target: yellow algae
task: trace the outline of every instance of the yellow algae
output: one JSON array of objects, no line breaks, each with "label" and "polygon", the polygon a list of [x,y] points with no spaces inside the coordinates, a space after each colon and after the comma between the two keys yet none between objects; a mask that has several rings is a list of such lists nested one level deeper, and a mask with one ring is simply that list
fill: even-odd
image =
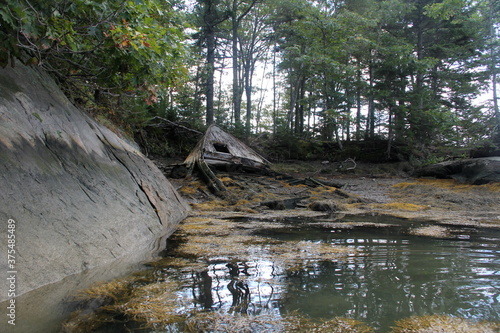
[{"label": "yellow algae", "polygon": [[269,240],[257,236],[239,235],[231,235],[231,237],[227,237],[219,235],[206,235],[204,236],[189,236],[187,242],[180,245],[176,250],[178,254],[186,256],[195,256],[207,259],[214,257],[224,256],[225,257],[247,257],[249,254],[249,247],[253,245],[264,244],[269,243]]},{"label": "yellow algae", "polygon": [[184,327],[184,331],[188,333],[201,332],[237,333],[260,332],[307,332],[330,333],[369,333],[374,332],[374,329],[359,321],[346,318],[336,318],[325,321],[318,321],[293,313],[289,314],[284,317],[270,314],[247,315],[236,313],[206,312],[197,312],[187,320]]},{"label": "yellow algae", "polygon": [[152,326],[155,324],[165,324],[178,322],[186,318],[176,311],[180,305],[180,298],[176,293],[180,288],[180,283],[173,281],[167,280],[161,282],[149,284],[140,287],[134,288],[128,300],[124,303],[108,307],[108,309],[124,314],[136,321],[143,322],[148,326]]},{"label": "yellow algae", "polygon": [[355,251],[346,247],[334,245],[327,243],[322,243],[306,241],[288,241],[280,244],[276,244],[269,248],[275,258],[285,261],[291,261],[314,260],[318,261],[335,260],[346,257],[347,256]]},{"label": "yellow algae", "polygon": [[348,318],[341,318],[339,317],[315,325],[316,327],[311,328],[310,332],[347,333],[370,333],[375,332],[373,328],[360,321]]},{"label": "yellow algae", "polygon": [[98,283],[89,288],[82,290],[78,291],[72,298],[76,301],[84,302],[96,299],[100,299],[108,302],[117,300],[129,289],[131,285],[134,281],[134,278],[125,278],[121,279],[117,279],[107,282]]},{"label": "yellow algae", "polygon": [[436,179],[420,178],[412,182],[404,182],[393,185],[393,188],[406,189],[416,186],[429,186],[443,189],[447,189],[458,192],[472,191],[477,190],[487,190],[491,192],[500,192],[500,184],[498,182],[480,185],[474,185],[461,183],[453,179]]},{"label": "yellow algae", "polygon": [[432,315],[428,316],[414,316],[397,321],[395,326],[390,333],[427,333],[440,332],[473,333],[490,333],[499,332],[500,328],[500,323],[494,322],[473,322],[466,319],[444,315]]},{"label": "yellow algae", "polygon": [[207,221],[203,222],[182,223],[179,227],[179,231],[187,235],[193,235],[202,236],[213,235],[217,236],[228,235],[231,230],[235,227],[235,224],[231,222],[214,219],[207,219]]},{"label": "yellow algae", "polygon": [[403,183],[398,183],[392,186],[394,188],[406,189],[406,188],[417,185],[417,182],[401,182]]},{"label": "yellow algae", "polygon": [[233,179],[227,176],[223,176],[225,177],[221,177],[220,180],[224,183],[229,183],[233,182]]},{"label": "yellow algae", "polygon": [[213,201],[209,201],[201,203],[195,203],[191,204],[192,208],[197,210],[208,211],[214,211],[222,209],[227,207],[228,203],[222,200],[211,200]]},{"label": "yellow algae", "polygon": [[190,186],[183,186],[183,187],[179,189],[179,191],[181,194],[188,195],[193,195],[197,193],[198,191],[199,190]]},{"label": "yellow algae", "polygon": [[379,208],[391,210],[412,211],[420,211],[428,209],[430,207],[426,206],[408,203],[398,202],[391,202],[393,203],[388,203],[377,205]]},{"label": "yellow algae", "polygon": [[245,199],[241,199],[237,201],[233,204],[236,206],[241,206],[251,204],[251,201]]}]

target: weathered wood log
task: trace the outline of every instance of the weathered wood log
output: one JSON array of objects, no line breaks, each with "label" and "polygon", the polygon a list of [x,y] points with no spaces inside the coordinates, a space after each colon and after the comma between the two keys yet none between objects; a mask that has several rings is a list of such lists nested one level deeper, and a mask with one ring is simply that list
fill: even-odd
[{"label": "weathered wood log", "polygon": [[[186,131],[197,134],[198,135],[203,135],[203,133],[199,131],[192,129],[177,123],[164,118],[162,117],[156,116],[151,119],[152,120],[157,119],[162,121],[170,126],[179,128]],[[151,124],[148,126],[155,127],[162,127],[165,125],[161,124]]]},{"label": "weathered wood log", "polygon": [[198,159],[196,162],[196,166],[198,170],[201,174],[203,179],[214,194],[219,195],[224,195],[227,190],[223,183],[222,183],[208,166],[204,160]]},{"label": "weathered wood log", "polygon": [[339,183],[333,182],[335,181],[321,180],[321,181],[310,177],[306,179],[320,186],[329,187],[341,188],[343,185]]},{"label": "weathered wood log", "polygon": [[295,209],[299,201],[309,198],[307,197],[299,197],[297,198],[291,198],[279,200],[275,200],[263,202],[261,204],[262,206],[266,206],[271,209],[276,210]]}]

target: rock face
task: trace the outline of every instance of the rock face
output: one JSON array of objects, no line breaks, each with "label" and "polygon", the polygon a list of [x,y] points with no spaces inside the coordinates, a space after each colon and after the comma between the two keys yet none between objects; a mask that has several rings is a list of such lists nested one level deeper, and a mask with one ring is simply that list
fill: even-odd
[{"label": "rock face", "polygon": [[428,166],[416,171],[414,176],[423,177],[427,177],[425,176],[440,178],[452,178],[462,182],[478,185],[494,182],[500,182],[500,157],[487,157],[483,158],[478,158],[444,162]]},{"label": "rock face", "polygon": [[[44,285],[61,280],[65,277],[89,269],[105,265],[122,258],[140,260],[158,252],[179,221],[185,217],[189,208],[161,172],[133,146],[105,127],[97,123],[70,103],[49,76],[35,69],[17,64],[14,68],[0,69],[0,210],[1,280],[5,282],[7,276],[8,222],[15,223],[15,257],[9,270],[17,270],[16,295],[20,295]],[[0,283],[0,302],[7,297],[8,283]]]}]

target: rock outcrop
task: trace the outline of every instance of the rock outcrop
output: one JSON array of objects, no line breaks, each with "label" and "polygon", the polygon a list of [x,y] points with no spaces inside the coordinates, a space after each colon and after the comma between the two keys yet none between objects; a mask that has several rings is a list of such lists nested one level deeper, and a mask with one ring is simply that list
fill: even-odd
[{"label": "rock outcrop", "polygon": [[[178,222],[185,217],[189,208],[157,167],[141,154],[138,149],[73,106],[48,75],[34,68],[18,65],[0,70],[0,232],[2,281],[6,281],[7,268],[8,221],[15,225],[15,244],[10,270],[17,271],[16,296],[91,268],[102,266],[122,258],[141,260],[161,250],[165,240],[174,230]],[[0,301],[7,299],[7,283],[0,283]]]},{"label": "rock outcrop", "polygon": [[477,158],[443,162],[428,166],[415,171],[414,175],[418,177],[433,177],[445,179],[455,179],[461,182],[477,185],[486,184],[492,182],[500,182],[500,157],[486,157],[482,158]]}]

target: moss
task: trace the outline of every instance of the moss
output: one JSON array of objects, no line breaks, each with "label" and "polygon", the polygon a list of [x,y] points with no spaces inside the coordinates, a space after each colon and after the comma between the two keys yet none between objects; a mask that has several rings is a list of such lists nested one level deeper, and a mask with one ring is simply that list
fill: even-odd
[{"label": "moss", "polygon": [[499,332],[500,328],[500,323],[488,322],[473,322],[465,319],[443,315],[431,315],[429,316],[415,316],[403,319],[396,322],[396,326],[392,329],[391,333],[421,333],[444,332],[480,333],[488,333]]},{"label": "moss", "polygon": [[43,122],[43,121],[40,115],[36,112],[35,111],[32,115],[41,122]]}]

